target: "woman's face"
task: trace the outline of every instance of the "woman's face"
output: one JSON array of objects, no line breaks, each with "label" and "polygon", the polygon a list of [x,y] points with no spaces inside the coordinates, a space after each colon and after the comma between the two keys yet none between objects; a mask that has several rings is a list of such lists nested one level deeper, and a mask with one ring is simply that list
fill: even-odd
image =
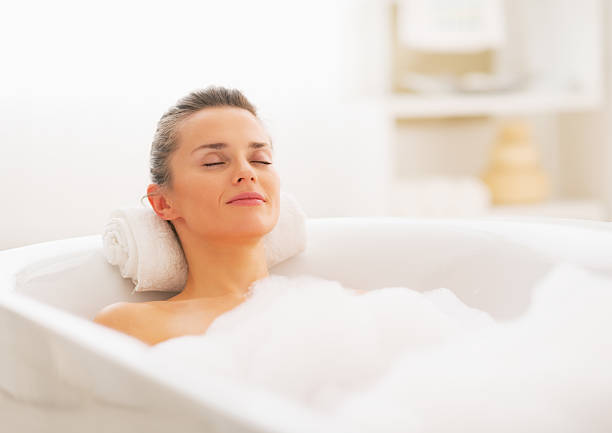
[{"label": "woman's face", "polygon": [[[261,237],[273,229],[279,217],[279,201],[280,179],[273,163],[273,155],[269,138],[259,120],[247,110],[234,107],[213,107],[200,110],[178,124],[177,149],[172,155],[169,162],[172,179],[171,202],[180,222],[190,231],[211,240],[252,237]],[[245,192],[255,192],[261,195],[265,201],[254,200],[252,205],[245,201],[229,202],[236,195]]]}]

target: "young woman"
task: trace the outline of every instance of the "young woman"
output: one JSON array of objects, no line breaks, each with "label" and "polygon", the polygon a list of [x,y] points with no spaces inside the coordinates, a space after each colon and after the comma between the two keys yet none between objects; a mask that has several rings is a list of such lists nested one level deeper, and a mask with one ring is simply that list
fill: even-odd
[{"label": "young woman", "polygon": [[179,336],[203,334],[218,316],[247,300],[253,282],[269,276],[262,238],[275,227],[279,217],[280,179],[275,168],[272,141],[257,115],[255,108],[239,90],[212,86],[203,90],[195,91],[182,98],[162,116],[158,123],[151,150],[151,183],[147,189],[147,196],[155,213],[171,225],[184,252],[188,266],[188,275],[185,287],[180,293],[163,301],[133,303],[121,302],[107,306],[96,315],[94,321],[133,336],[151,345]]},{"label": "young woman", "polygon": [[180,293],[164,301],[133,303],[122,302],[110,305],[99,312],[94,321],[154,344],[177,336],[203,333],[217,316],[235,307],[247,298],[250,284],[268,275],[262,238],[273,229],[279,217],[279,198],[280,180],[273,163],[273,149],[271,140],[257,115],[255,108],[239,90],[212,86],[203,90],[195,91],[182,98],[160,118],[150,151],[152,183],[147,187],[147,196],[155,213],[171,225],[184,251],[189,270],[186,285]]}]

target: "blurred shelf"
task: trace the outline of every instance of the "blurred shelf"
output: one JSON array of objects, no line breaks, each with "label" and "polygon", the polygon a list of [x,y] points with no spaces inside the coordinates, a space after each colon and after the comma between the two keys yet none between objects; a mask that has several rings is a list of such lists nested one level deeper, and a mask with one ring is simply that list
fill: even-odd
[{"label": "blurred shelf", "polygon": [[521,115],[533,113],[560,112],[572,112],[599,109],[603,103],[601,95],[595,93],[560,91],[533,91],[493,93],[481,94],[439,94],[432,95],[402,94],[391,94],[388,98],[388,106],[389,114],[396,118],[428,118],[482,116],[497,115]]},{"label": "blurred shelf", "polygon": [[514,205],[492,206],[488,215],[497,216],[537,216],[580,219],[601,220],[603,221],[607,219],[606,205],[602,202],[594,199],[566,199],[564,200],[551,201],[529,205]]}]

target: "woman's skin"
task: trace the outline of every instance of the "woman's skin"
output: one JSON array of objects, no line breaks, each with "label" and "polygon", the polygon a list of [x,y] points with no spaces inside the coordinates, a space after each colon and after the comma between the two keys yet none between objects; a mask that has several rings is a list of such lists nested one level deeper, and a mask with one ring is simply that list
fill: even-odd
[{"label": "woman's skin", "polygon": [[[202,109],[182,121],[178,127],[178,149],[171,155],[170,164],[172,184],[168,189],[156,184],[148,185],[149,200],[156,214],[163,219],[172,221],[180,238],[189,269],[186,285],[180,293],[163,301],[134,303],[120,302],[104,308],[93,321],[133,336],[151,345],[179,336],[203,334],[216,317],[245,301],[250,284],[269,275],[262,238],[275,227],[279,216],[279,200],[280,180],[274,164],[270,140],[259,120],[247,110],[233,107],[216,107]],[[240,206],[226,203],[235,195],[247,191],[260,193],[266,201],[256,206]]]},{"label": "woman's skin", "polygon": [[[216,317],[243,302],[252,283],[268,276],[263,237],[274,228],[279,217],[280,180],[274,165],[270,138],[258,119],[247,110],[233,107],[212,107],[200,110],[182,121],[178,126],[178,146],[169,161],[172,183],[170,189],[151,183],[147,189],[151,205],[158,216],[173,223],[179,236],[189,269],[186,285],[180,293],[163,301],[135,303],[117,303],[103,309],[93,320],[153,344],[180,335],[203,333]],[[226,202],[241,192],[257,192],[264,197],[265,202],[252,206],[240,206]]]},{"label": "woman's skin", "polygon": [[[273,163],[273,154],[268,136],[258,119],[247,110],[231,107],[217,107],[200,110],[180,123],[178,130],[178,149],[173,153],[169,163],[172,176],[172,189],[163,189],[153,183],[148,188],[149,198],[154,210],[161,218],[172,221],[180,238],[189,267],[188,279],[184,290],[167,301],[218,299],[237,299],[246,293],[251,283],[268,275],[262,238],[276,226],[279,215],[279,201],[280,179]],[[241,192],[258,192],[264,197],[265,202],[255,206],[240,206],[226,202]],[[200,146],[212,144],[222,148],[205,148]],[[218,164],[209,167],[203,164]]]}]

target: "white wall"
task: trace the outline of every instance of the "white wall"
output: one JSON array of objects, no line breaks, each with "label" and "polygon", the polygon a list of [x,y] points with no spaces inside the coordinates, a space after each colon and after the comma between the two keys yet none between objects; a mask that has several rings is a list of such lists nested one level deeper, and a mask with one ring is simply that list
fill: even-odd
[{"label": "white wall", "polygon": [[[375,0],[160,1],[97,2],[26,0],[3,6],[0,16],[0,40],[3,44],[0,72],[0,180],[3,186],[0,249],[60,238],[100,233],[111,209],[137,205],[149,182],[148,155],[156,121],[171,104],[192,89],[214,84],[240,88],[255,105],[274,138],[283,189],[293,193],[310,217],[387,215],[390,176],[405,177],[434,173],[478,175],[484,165],[494,134],[495,119],[419,122],[395,128],[385,110],[384,94],[390,89],[389,1]],[[542,152],[544,168],[552,175],[554,195],[603,195],[612,203],[610,175],[610,107],[604,113],[534,117],[534,139]],[[608,5],[605,23],[610,22]]]},{"label": "white wall", "polygon": [[[380,194],[385,185],[388,125],[380,104],[374,101],[385,85],[384,7],[375,1],[244,1],[118,2],[23,1],[4,6],[0,19],[0,40],[7,41],[0,70],[0,174],[3,187],[2,226],[0,230],[0,249],[60,238],[100,233],[109,212],[116,207],[138,205],[148,183],[148,152],[157,120],[174,101],[193,89],[213,84],[240,88],[258,108],[274,139],[284,188],[295,194],[309,216],[372,215],[384,212]],[[364,193],[369,200],[359,202]]]}]

